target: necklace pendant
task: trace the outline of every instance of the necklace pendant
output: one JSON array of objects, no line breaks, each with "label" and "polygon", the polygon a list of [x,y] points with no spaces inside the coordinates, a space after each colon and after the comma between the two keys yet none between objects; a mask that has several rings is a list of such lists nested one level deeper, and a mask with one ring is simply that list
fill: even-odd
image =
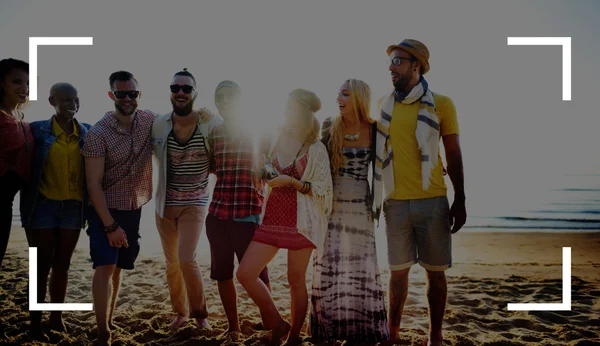
[{"label": "necklace pendant", "polygon": [[355,141],[359,139],[360,133],[359,131],[358,133],[357,133],[353,135],[348,134],[344,134],[344,139],[348,140],[349,141]]}]

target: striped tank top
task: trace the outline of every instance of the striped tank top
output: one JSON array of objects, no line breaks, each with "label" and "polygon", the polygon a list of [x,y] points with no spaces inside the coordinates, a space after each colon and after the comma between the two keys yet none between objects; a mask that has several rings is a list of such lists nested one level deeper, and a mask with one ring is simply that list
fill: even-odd
[{"label": "striped tank top", "polygon": [[194,134],[187,143],[183,144],[176,141],[172,132],[168,135],[167,150],[167,169],[166,206],[186,206],[191,205],[204,206],[208,204],[208,191],[209,159],[204,136],[196,130]]}]

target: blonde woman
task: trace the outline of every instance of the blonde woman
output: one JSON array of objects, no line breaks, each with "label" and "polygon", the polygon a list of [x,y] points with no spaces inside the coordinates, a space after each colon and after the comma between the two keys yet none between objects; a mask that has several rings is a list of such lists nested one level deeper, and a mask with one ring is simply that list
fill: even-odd
[{"label": "blonde woman", "polygon": [[[261,225],[255,234],[237,271],[237,278],[260,309],[265,327],[272,330],[271,342],[276,342],[289,333],[286,344],[291,345],[300,343],[300,331],[306,316],[308,305],[308,294],[305,281],[307,267],[314,249],[321,250],[327,225],[327,216],[330,212],[332,200],[332,183],[328,156],[325,146],[318,140],[319,124],[314,115],[321,107],[320,99],[312,92],[302,89],[296,89],[290,93],[285,114],[285,121],[282,129],[274,141],[267,160],[272,166],[276,177],[269,176],[266,200],[263,208]],[[266,286],[259,278],[259,273],[274,257],[280,249],[288,249],[288,280],[291,292],[291,326],[280,315]]]},{"label": "blonde woman", "polygon": [[332,213],[329,217],[328,230],[325,239],[324,252],[313,260],[313,283],[311,301],[310,327],[312,338],[316,341],[332,343],[336,340],[351,340],[358,343],[374,344],[389,339],[384,293],[381,283],[377,257],[373,218],[371,211],[371,192],[368,179],[369,168],[374,164],[376,123],[369,115],[370,99],[370,88],[364,81],[349,79],[340,88],[337,100],[340,113],[335,119],[326,119],[323,124],[322,141],[326,144],[331,163],[334,191]]}]

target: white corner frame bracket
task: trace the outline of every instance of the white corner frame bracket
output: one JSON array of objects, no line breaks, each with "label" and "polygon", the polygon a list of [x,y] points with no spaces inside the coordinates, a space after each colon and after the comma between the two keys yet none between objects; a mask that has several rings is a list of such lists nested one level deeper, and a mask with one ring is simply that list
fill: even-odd
[{"label": "white corner frame bracket", "polygon": [[29,247],[29,310],[32,311],[93,311],[93,304],[89,303],[80,304],[78,303],[38,303],[37,298],[37,270],[38,272],[37,263],[37,247]]},{"label": "white corner frame bracket", "polygon": [[517,304],[509,303],[507,309],[510,311],[571,311],[571,247],[563,247],[562,274],[562,303],[531,303]]},{"label": "white corner frame bracket", "polygon": [[37,101],[37,92],[38,80],[37,76],[38,72],[38,46],[47,45],[93,45],[93,37],[29,37],[29,83],[30,81],[29,90],[29,101]]},{"label": "white corner frame bracket", "polygon": [[571,51],[571,37],[507,37],[507,45],[525,45],[529,46],[540,45],[555,45],[562,46],[562,101],[571,101],[571,72],[572,64],[571,60],[572,56]]}]

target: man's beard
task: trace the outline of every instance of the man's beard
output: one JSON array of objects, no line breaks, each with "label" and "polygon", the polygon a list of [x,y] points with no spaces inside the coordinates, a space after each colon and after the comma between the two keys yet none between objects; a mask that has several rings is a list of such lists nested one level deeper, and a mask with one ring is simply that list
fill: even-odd
[{"label": "man's beard", "polygon": [[123,115],[129,116],[135,113],[136,109],[137,109],[137,105],[133,105],[132,110],[129,112],[125,111],[125,108],[120,104],[116,102],[115,103],[115,108]]},{"label": "man's beard", "polygon": [[171,102],[173,107],[173,111],[176,115],[181,116],[187,116],[191,113],[193,109],[194,99],[192,99],[185,104],[185,105],[181,107],[177,105],[175,100],[171,98]]},{"label": "man's beard", "polygon": [[393,84],[396,90],[400,91],[398,92],[406,93],[410,92],[410,90],[406,90],[407,86],[410,82],[412,80],[413,74],[412,70],[403,75],[398,75],[398,80],[394,83]]}]

